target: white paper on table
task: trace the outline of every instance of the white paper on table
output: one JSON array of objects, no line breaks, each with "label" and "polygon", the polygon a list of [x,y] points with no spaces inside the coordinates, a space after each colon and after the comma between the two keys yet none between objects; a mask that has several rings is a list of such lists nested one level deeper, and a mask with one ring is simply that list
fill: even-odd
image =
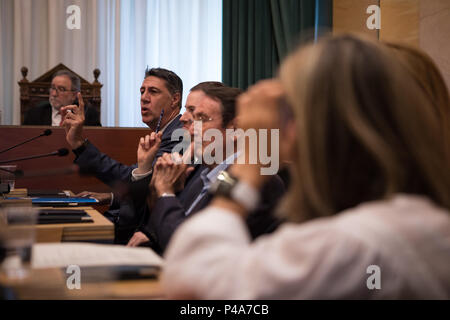
[{"label": "white paper on table", "polygon": [[74,243],[44,243],[34,244],[32,250],[32,268],[42,268],[65,267],[69,265],[77,265],[81,267],[86,266],[104,266],[127,265],[162,266],[164,260],[159,256],[150,248],[134,248],[117,245],[108,245],[85,243]]}]

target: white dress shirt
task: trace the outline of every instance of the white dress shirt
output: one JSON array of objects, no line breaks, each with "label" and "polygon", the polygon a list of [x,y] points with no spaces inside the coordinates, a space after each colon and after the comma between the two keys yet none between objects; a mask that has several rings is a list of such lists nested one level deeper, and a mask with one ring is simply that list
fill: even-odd
[{"label": "white dress shirt", "polygon": [[62,118],[60,113],[59,110],[53,107],[52,108],[52,126],[59,126]]},{"label": "white dress shirt", "polygon": [[[165,255],[166,261],[161,283],[169,297],[212,299],[360,299],[431,298],[450,299],[450,213],[424,197],[400,194],[389,200],[367,202],[332,217],[316,219],[302,224],[287,223],[271,235],[262,236],[252,243],[244,220],[236,213],[210,206],[181,225],[174,235]],[[374,288],[375,279],[380,280],[380,289]],[[380,268],[378,273],[370,267]]]}]

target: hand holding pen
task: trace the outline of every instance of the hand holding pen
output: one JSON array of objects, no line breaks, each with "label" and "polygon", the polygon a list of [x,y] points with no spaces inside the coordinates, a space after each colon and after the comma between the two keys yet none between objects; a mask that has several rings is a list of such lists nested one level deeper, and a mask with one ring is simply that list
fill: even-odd
[{"label": "hand holding pen", "polygon": [[135,173],[140,174],[144,174],[150,171],[152,167],[156,154],[161,142],[162,133],[159,132],[161,128],[161,124],[164,113],[164,109],[162,109],[159,118],[155,131],[150,134],[140,138],[137,153],[137,157],[138,167]]},{"label": "hand holding pen", "polygon": [[155,131],[155,133],[158,133],[160,130],[160,128],[162,120],[164,113],[164,109],[162,109]]},{"label": "hand holding pen", "polygon": [[161,143],[161,139],[162,133],[153,132],[149,135],[144,136],[146,137],[141,137],[138,147],[137,153],[137,157],[138,167],[135,173],[140,174],[144,174],[150,171],[158,150]]}]

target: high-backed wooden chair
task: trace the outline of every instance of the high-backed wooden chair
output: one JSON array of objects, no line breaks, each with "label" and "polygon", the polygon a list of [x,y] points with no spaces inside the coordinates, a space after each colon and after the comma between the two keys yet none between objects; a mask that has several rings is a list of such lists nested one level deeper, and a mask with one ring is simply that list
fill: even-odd
[{"label": "high-backed wooden chair", "polygon": [[91,106],[95,107],[100,115],[101,95],[101,89],[103,85],[97,80],[100,74],[100,70],[96,68],[93,72],[95,81],[90,83],[63,64],[61,63],[56,66],[44,74],[33,81],[30,82],[26,77],[28,73],[28,68],[24,66],[20,69],[23,77],[18,83],[20,88],[21,122],[23,125],[24,116],[29,109],[49,99],[49,88],[50,88],[53,75],[58,71],[63,70],[67,70],[73,73],[80,78],[82,97],[83,95],[83,100],[89,102]]}]

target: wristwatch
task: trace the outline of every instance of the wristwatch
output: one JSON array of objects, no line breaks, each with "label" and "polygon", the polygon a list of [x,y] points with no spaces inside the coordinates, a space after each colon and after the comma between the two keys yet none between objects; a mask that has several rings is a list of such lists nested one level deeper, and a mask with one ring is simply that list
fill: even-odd
[{"label": "wristwatch", "polygon": [[83,151],[84,153],[84,151],[89,143],[88,139],[86,139],[82,142],[84,143],[77,148],[76,149],[72,149],[73,153],[78,157]]},{"label": "wristwatch", "polygon": [[239,179],[228,172],[222,170],[217,177],[216,181],[211,185],[209,192],[214,195],[222,196],[232,200],[238,203],[244,207],[247,211],[251,211],[255,210],[260,200],[260,196],[259,191],[247,183],[243,181],[239,181]]}]

